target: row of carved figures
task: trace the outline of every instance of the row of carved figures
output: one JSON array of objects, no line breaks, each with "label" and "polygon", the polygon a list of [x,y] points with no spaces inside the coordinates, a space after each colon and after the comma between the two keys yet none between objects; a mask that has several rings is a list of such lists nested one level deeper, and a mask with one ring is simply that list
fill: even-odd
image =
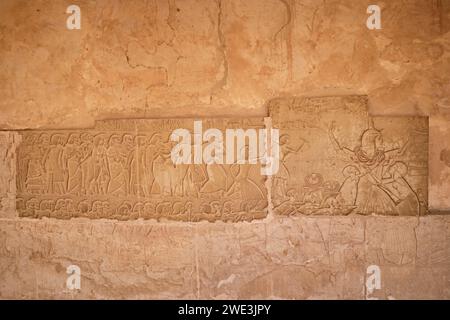
[{"label": "row of carved figures", "polygon": [[174,165],[170,157],[171,150],[173,143],[162,137],[160,133],[155,133],[150,136],[142,135],[106,133],[57,133],[51,134],[45,133],[26,133],[18,151],[19,180],[18,185],[19,192],[34,194],[76,195],[101,194],[124,196],[134,195],[147,198],[155,195],[174,196],[187,196],[197,198],[202,194],[217,194],[222,197],[231,196],[238,193],[241,199],[265,199],[258,167],[249,165],[230,166],[222,165]]}]

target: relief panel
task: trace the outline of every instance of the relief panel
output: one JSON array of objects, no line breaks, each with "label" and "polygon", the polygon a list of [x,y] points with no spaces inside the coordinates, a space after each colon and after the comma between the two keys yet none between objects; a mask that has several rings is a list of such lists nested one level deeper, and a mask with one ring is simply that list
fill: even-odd
[{"label": "relief panel", "polygon": [[[99,121],[93,130],[21,131],[22,142],[19,147],[17,187],[18,191],[17,206],[20,216],[40,218],[44,216],[65,219],[74,217],[101,218],[122,220],[137,219],[166,219],[184,221],[248,221],[265,217],[267,213],[267,196],[265,186],[265,177],[260,174],[260,164],[174,164],[171,158],[171,150],[178,143],[171,141],[170,136],[173,130],[181,128],[190,130],[192,146],[194,150],[194,119],[173,119],[160,120],[129,119]],[[223,132],[229,128],[256,129],[264,128],[264,118],[203,120],[203,131],[209,128],[217,128]],[[202,143],[202,149],[208,144]]]},{"label": "relief panel", "polygon": [[284,215],[347,215],[352,213],[366,215],[378,214],[383,215],[415,215],[424,214],[427,210],[428,146],[428,117],[372,117],[368,115],[366,97],[360,96],[341,97],[301,98],[277,99],[270,103],[269,108],[274,127],[280,129],[280,170],[272,179],[272,200],[275,214]]}]

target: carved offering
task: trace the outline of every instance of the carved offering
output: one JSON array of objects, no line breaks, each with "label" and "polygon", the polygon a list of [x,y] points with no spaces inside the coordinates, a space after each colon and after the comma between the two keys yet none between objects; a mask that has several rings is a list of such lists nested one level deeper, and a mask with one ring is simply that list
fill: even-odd
[{"label": "carved offering", "polygon": [[427,212],[428,149],[428,117],[372,117],[368,115],[366,97],[358,96],[342,97],[302,98],[276,99],[270,103],[269,108],[274,127],[280,129],[280,170],[272,179],[271,195],[275,214],[283,215],[342,215],[355,214],[370,215],[374,214],[387,215],[419,215]]},{"label": "carved offering", "polygon": [[[267,196],[265,186],[265,176],[260,174],[260,164],[210,164],[204,163],[174,164],[170,153],[177,144],[170,137],[173,130],[184,128],[192,135],[190,148],[195,149],[194,143],[198,141],[194,133],[194,119],[162,120],[102,120],[91,130],[23,131],[21,143],[18,150],[17,208],[21,217],[50,217],[64,219],[73,217],[102,218],[123,220],[138,219],[167,219],[183,221],[247,221],[265,217],[267,213]],[[202,120],[203,130],[214,128],[221,130],[236,128],[259,130],[265,126],[262,117],[238,120],[226,119]],[[200,148],[205,149],[207,145],[200,135]]]}]

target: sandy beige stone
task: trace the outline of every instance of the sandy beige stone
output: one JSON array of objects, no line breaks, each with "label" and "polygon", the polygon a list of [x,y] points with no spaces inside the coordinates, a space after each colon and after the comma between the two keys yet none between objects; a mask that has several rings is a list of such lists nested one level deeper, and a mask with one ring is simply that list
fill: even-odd
[{"label": "sandy beige stone", "polygon": [[283,215],[321,215],[347,215],[351,213],[365,214],[404,215],[418,215],[426,213],[428,208],[428,121],[427,117],[370,117],[367,110],[367,98],[363,96],[341,96],[343,97],[279,98],[269,103],[270,114],[273,119],[273,126],[280,129],[280,170],[272,178],[272,197],[275,213]]},{"label": "sandy beige stone", "polygon": [[15,202],[16,194],[16,159],[17,155],[16,150],[17,146],[20,142],[20,137],[14,132],[3,131],[5,132],[0,132],[0,217],[16,217]]},{"label": "sandy beige stone", "polygon": [[139,2],[130,6],[129,1],[85,0],[78,3],[82,11],[82,30],[66,30],[66,1],[31,1],[4,0],[1,5],[0,53],[1,67],[0,87],[2,116],[0,122],[1,128],[76,127],[92,126],[96,119],[114,117],[172,116],[174,112],[185,115],[207,115],[212,111],[222,115],[263,115],[266,101],[281,94],[298,95],[365,94],[371,96],[371,111],[375,114],[428,114],[449,112],[449,1],[386,1],[380,4],[382,11],[382,30],[368,30],[365,23],[367,18],[367,3],[358,0],[318,2],[314,0],[281,1],[277,0],[240,0],[214,1],[204,0]]},{"label": "sandy beige stone", "polygon": [[[366,268],[372,264],[380,265],[382,289],[375,291],[372,297],[401,299],[410,298],[449,298],[449,260],[423,260],[425,248],[433,252],[431,256],[449,255],[448,249],[442,250],[441,244],[429,243],[429,230],[440,230],[442,225],[449,225],[448,217],[442,216],[410,217],[357,217],[280,217],[269,222],[237,223],[168,223],[94,220],[80,219],[66,221],[46,218],[37,221],[24,218],[17,220],[2,220],[0,226],[1,277],[0,294],[2,298],[154,298],[158,299],[171,298],[259,298],[310,299],[314,298],[365,299]],[[65,287],[67,265],[79,265],[82,274],[80,291],[70,291]],[[448,230],[442,231],[448,239]]]},{"label": "sandy beige stone", "polygon": [[[95,298],[156,298],[252,298],[429,299],[450,299],[450,217],[444,213],[450,209],[449,169],[446,163],[450,106],[450,0],[394,0],[379,2],[382,12],[382,30],[366,29],[367,2],[358,0],[157,0],[153,1],[95,0],[78,0],[82,13],[82,30],[66,30],[66,1],[37,1],[1,0],[0,6],[0,129],[89,130],[97,120],[133,118],[264,117],[270,100],[279,97],[365,95],[371,116],[430,116],[428,200],[433,214],[418,217],[378,216],[286,216],[269,213],[266,218],[247,222],[223,223],[140,220],[128,221],[76,218],[69,220],[19,217],[19,210],[15,211],[17,153],[13,151],[19,140],[3,130],[0,134],[0,278],[0,298],[54,299]],[[369,296],[365,287],[368,265],[380,266],[381,288]],[[68,291],[66,268],[73,263],[81,268],[81,291]],[[354,115],[340,130],[364,129]],[[352,147],[358,140],[346,141],[352,134],[344,134],[342,140]],[[22,172],[24,163],[17,163],[18,170]]]},{"label": "sandy beige stone", "polygon": [[446,212],[450,211],[450,138],[450,129],[449,131],[450,116],[440,116],[436,115],[430,118],[430,136],[431,142],[429,155],[431,164],[430,169],[429,185],[430,191],[429,199],[430,205],[430,209],[437,211],[441,211]]},{"label": "sandy beige stone", "polygon": [[[66,219],[74,217],[105,218],[122,220],[137,219],[167,219],[187,221],[207,220],[212,221],[221,220],[234,222],[262,218],[267,215],[267,198],[265,184],[265,176],[261,174],[261,166],[257,161],[250,163],[250,153],[244,150],[254,149],[257,153],[258,140],[245,143],[245,137],[226,136],[225,130],[254,130],[255,138],[264,127],[263,118],[231,119],[213,119],[169,119],[153,120],[149,119],[100,121],[93,130],[76,131],[64,130],[42,131],[33,130],[20,132],[23,141],[18,150],[17,206],[21,217],[48,217]],[[207,148],[212,139],[204,138],[208,129],[221,130],[222,139],[215,141],[221,144],[222,158],[213,163],[207,163]],[[172,154],[177,145],[185,148],[174,155],[180,158],[187,154],[187,160],[175,165]],[[171,135],[176,130],[187,130],[188,137],[174,139]],[[242,150],[245,164],[237,164],[237,158]],[[195,128],[196,123],[202,128]]]}]

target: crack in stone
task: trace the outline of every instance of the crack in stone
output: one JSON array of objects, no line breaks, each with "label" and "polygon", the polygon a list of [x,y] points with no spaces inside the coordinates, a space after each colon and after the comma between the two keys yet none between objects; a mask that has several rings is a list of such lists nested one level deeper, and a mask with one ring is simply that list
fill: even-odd
[{"label": "crack in stone", "polygon": [[217,24],[217,28],[219,44],[218,50],[221,54],[223,62],[223,69],[224,67],[222,79],[218,81],[212,90],[212,92],[222,89],[227,85],[229,69],[227,56],[226,52],[227,48],[224,34],[222,28],[222,20],[223,16],[222,9],[222,0],[217,0],[218,11]]},{"label": "crack in stone", "polygon": [[273,38],[276,40],[279,34],[291,24],[292,18],[290,7],[286,0],[280,0],[286,8],[287,12],[286,11],[287,18],[286,22],[281,26],[279,30],[274,34]]},{"label": "crack in stone", "polygon": [[293,60],[292,37],[292,30],[293,16],[290,1],[288,0],[280,0],[286,8],[286,14],[287,18],[285,23],[281,27],[274,35],[274,41],[276,41],[280,33],[285,30],[287,31],[286,41],[287,57],[286,55],[287,63],[287,69],[288,75],[286,81],[286,85],[288,81],[292,80],[293,76]]}]

